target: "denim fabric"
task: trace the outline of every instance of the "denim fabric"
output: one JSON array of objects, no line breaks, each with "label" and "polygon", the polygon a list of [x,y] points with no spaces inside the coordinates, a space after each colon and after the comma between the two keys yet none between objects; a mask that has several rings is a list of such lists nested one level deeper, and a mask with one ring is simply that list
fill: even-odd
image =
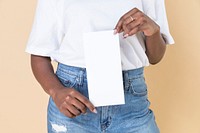
[{"label": "denim fabric", "polygon": [[[81,115],[74,118],[69,118],[65,116],[59,111],[51,97],[50,96],[48,107],[48,133],[159,133],[159,130],[156,124],[155,119],[153,112],[149,108],[150,103],[147,97],[147,88],[144,77],[143,72],[143,68],[141,68],[132,70],[122,71],[125,97],[125,105],[104,106],[96,108],[98,113],[97,114],[93,113],[88,110],[86,115]],[[63,85],[67,87],[72,87],[84,95],[84,96],[88,97],[86,72],[85,68],[70,66],[62,64],[59,64],[57,69],[56,74]]]}]

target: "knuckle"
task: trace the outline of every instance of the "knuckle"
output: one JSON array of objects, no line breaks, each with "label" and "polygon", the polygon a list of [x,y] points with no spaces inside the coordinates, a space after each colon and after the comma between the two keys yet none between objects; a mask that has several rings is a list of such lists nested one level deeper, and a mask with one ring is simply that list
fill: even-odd
[{"label": "knuckle", "polygon": [[139,9],[135,7],[133,10],[138,11],[139,11]]},{"label": "knuckle", "polygon": [[142,11],[141,13],[141,17],[146,18],[146,16]]},{"label": "knuckle", "polygon": [[119,25],[122,20],[123,16],[121,17],[120,18],[118,23]]},{"label": "knuckle", "polygon": [[66,110],[68,106],[64,103],[60,106],[60,108],[59,109],[64,111],[65,110]]},{"label": "knuckle", "polygon": [[122,16],[122,20],[125,20],[127,18],[124,16]]},{"label": "knuckle", "polygon": [[143,18],[140,18],[139,22],[142,23],[146,20],[142,17]]},{"label": "knuckle", "polygon": [[141,18],[144,18],[144,14],[140,12],[139,14]]},{"label": "knuckle", "polygon": [[65,99],[66,101],[70,101],[71,100],[71,96],[69,95],[67,95]]},{"label": "knuckle", "polygon": [[75,94],[75,90],[73,88],[69,93],[70,95],[74,95]]}]

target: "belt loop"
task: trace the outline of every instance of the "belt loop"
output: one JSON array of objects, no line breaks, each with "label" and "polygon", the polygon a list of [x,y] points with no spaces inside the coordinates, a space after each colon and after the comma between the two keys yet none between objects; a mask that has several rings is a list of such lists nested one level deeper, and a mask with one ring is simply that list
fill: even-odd
[{"label": "belt loop", "polygon": [[129,82],[128,71],[125,71],[124,74],[125,87],[126,88],[130,87],[129,86]]},{"label": "belt loop", "polygon": [[78,80],[78,85],[82,85],[83,83],[83,76],[84,72],[81,70],[79,71]]}]

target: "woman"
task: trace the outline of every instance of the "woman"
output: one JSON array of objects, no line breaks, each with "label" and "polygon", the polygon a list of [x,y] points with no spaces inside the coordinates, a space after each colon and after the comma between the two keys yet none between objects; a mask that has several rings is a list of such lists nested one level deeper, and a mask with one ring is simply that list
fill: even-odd
[{"label": "woman", "polygon": [[[149,102],[147,98],[147,89],[143,75],[143,69],[150,64],[156,64],[162,59],[166,49],[166,44],[170,44],[174,43],[173,39],[169,31],[165,8],[164,0],[88,0],[38,0],[35,18],[26,51],[31,54],[31,64],[33,72],[37,80],[41,85],[45,92],[50,95],[48,110],[48,132],[51,133],[136,133],[160,133],[156,124],[153,113],[149,108]],[[125,105],[96,107],[88,100],[87,81],[86,71],[83,53],[83,42],[82,37],[85,32],[90,32],[108,30],[114,29],[114,34],[119,33],[120,39],[120,43],[122,70],[125,96]],[[55,75],[51,64],[51,60],[58,62],[58,67]]]}]

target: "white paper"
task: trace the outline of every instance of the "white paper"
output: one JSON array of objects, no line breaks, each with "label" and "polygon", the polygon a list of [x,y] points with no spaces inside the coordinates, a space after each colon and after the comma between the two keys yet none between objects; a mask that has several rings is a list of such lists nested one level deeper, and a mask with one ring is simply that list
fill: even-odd
[{"label": "white paper", "polygon": [[86,65],[87,76],[88,86],[89,99],[94,105],[95,106],[99,106],[116,105],[123,104],[125,103],[124,98],[123,80],[122,76],[121,59],[120,55],[119,34],[115,35],[113,34],[113,30],[108,30],[110,31],[106,31],[94,32],[84,33],[83,37],[84,45],[84,50]]}]

